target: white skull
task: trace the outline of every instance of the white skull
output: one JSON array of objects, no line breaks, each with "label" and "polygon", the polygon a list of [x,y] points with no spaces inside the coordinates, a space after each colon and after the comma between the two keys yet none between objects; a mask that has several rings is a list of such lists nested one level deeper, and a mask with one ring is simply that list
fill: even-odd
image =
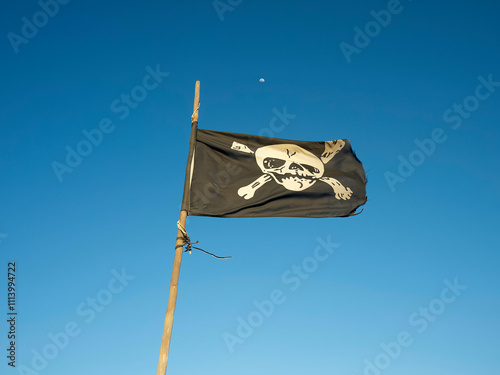
[{"label": "white skull", "polygon": [[263,173],[270,174],[278,184],[280,184],[289,190],[296,191],[301,191],[306,189],[313,185],[324,174],[324,166],[322,161],[316,156],[310,152],[296,145],[290,144],[276,144],[262,147],[256,150],[255,155],[256,161]]}]

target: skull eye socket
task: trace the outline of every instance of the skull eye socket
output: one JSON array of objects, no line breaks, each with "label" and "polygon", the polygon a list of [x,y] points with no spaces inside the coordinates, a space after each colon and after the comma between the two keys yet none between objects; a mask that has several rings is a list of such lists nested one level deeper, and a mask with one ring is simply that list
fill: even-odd
[{"label": "skull eye socket", "polygon": [[314,174],[316,174],[320,172],[319,169],[313,166],[312,166],[305,164],[301,164],[301,166],[311,173]]},{"label": "skull eye socket", "polygon": [[266,158],[263,160],[263,164],[264,168],[269,169],[273,169],[282,167],[286,162],[285,160],[272,158]]}]

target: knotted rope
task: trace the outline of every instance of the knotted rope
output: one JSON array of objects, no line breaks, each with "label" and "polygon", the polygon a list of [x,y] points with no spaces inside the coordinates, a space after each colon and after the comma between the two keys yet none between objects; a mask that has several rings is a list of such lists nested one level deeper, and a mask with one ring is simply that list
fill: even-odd
[{"label": "knotted rope", "polygon": [[222,257],[209,252],[197,247],[193,246],[193,245],[198,243],[200,241],[192,242],[191,241],[189,235],[188,235],[186,230],[180,222],[181,221],[177,221],[177,226],[179,230],[182,234],[182,237],[177,237],[177,239],[182,239],[183,243],[182,245],[178,245],[174,248],[176,249],[180,247],[182,247],[181,248],[185,246],[186,248],[184,252],[189,252],[191,255],[191,251],[193,248],[197,250],[201,251],[218,259],[227,259],[232,258],[232,256]]}]

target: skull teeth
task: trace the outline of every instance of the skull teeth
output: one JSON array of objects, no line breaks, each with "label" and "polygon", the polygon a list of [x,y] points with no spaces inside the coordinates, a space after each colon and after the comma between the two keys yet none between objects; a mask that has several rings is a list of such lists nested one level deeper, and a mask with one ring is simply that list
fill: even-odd
[{"label": "skull teeth", "polygon": [[318,179],[312,176],[299,174],[293,174],[287,173],[282,175],[278,174],[274,174],[274,177],[275,175],[277,181],[282,182],[285,180],[294,181],[310,180],[311,181]]},{"label": "skull teeth", "polygon": [[308,188],[314,184],[317,179],[309,176],[299,176],[292,174],[287,174],[281,175],[273,174],[274,179],[275,178],[276,182],[285,187],[286,189],[294,191],[300,191]]}]

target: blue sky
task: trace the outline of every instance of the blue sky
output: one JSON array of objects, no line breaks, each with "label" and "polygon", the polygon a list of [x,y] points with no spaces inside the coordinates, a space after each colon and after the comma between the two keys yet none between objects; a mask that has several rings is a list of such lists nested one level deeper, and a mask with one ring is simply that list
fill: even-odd
[{"label": "blue sky", "polygon": [[[222,262],[198,252],[184,254],[168,369],[171,374],[306,374],[498,374],[500,285],[497,237],[500,177],[497,171],[499,157],[500,57],[497,1],[433,2],[424,0],[328,2],[237,0],[172,2],[92,1],[33,1],[4,3],[1,19],[0,168],[0,283],[6,297],[8,262],[16,263],[16,369],[2,355],[1,374],[155,374],[165,313],[188,147],[195,80],[201,80],[200,128],[302,140],[350,139],[368,174],[368,201],[361,216],[323,219],[278,218],[244,219],[188,218],[188,233],[204,249],[234,258]],[[2,301],[0,339],[4,355],[10,346],[6,298]],[[273,118],[284,111],[295,116],[273,128]]]}]

